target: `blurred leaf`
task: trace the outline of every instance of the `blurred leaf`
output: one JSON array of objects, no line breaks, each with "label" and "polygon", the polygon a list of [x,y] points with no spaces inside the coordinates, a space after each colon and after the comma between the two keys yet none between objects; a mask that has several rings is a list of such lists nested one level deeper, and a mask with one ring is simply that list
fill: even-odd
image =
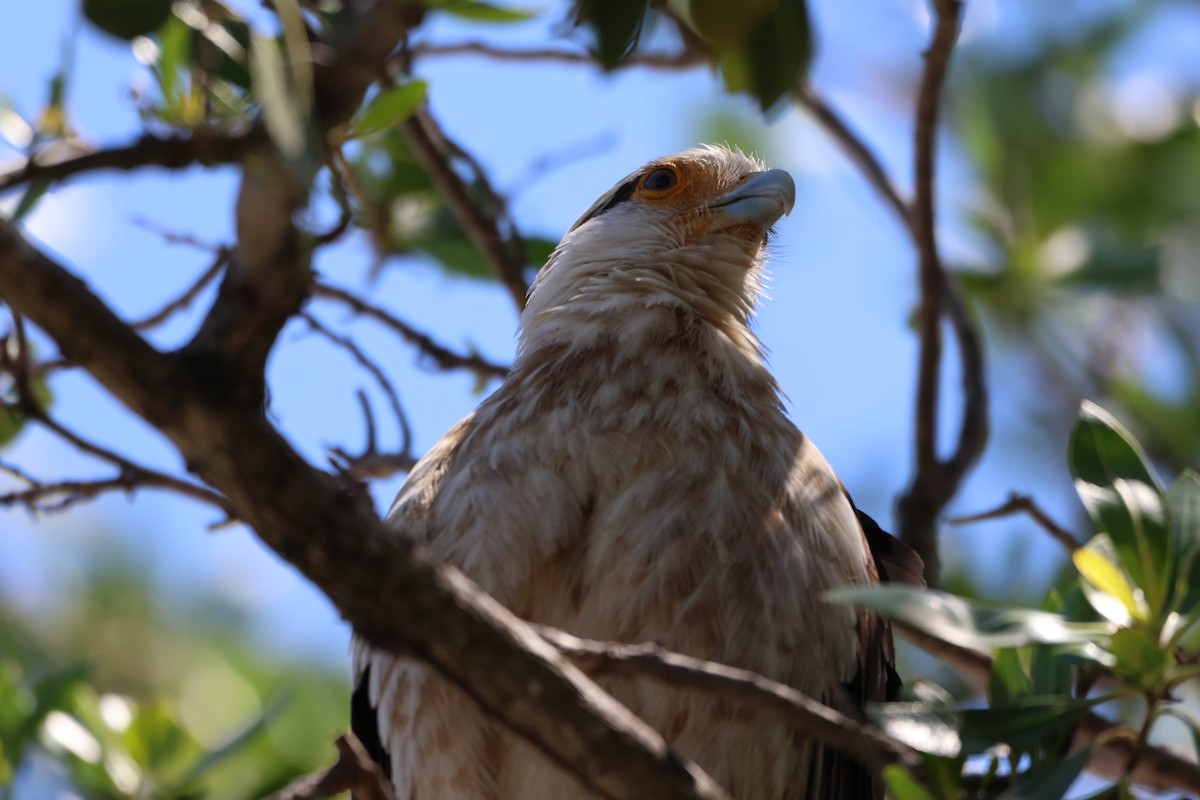
[{"label": "blurred leaf", "polygon": [[1172,546],[1167,531],[1161,489],[1149,466],[1145,454],[1129,432],[1108,413],[1095,404],[1085,401],[1071,435],[1069,446],[1069,460],[1077,491],[1098,533],[1108,533],[1120,557],[1120,563],[1144,592],[1152,613],[1160,614],[1167,593]]},{"label": "blurred leaf", "polygon": [[297,161],[306,151],[305,122],[300,105],[288,77],[286,63],[280,50],[280,44],[277,40],[256,36],[251,39],[250,68],[255,95],[262,105],[264,122],[274,144],[289,161]]},{"label": "blurred leaf", "polygon": [[1137,688],[1151,691],[1161,688],[1165,681],[1168,669],[1173,663],[1172,654],[1161,646],[1156,633],[1145,626],[1137,626],[1129,628],[1122,628],[1114,633],[1111,641],[1110,650],[1116,658],[1114,672],[1128,684]]},{"label": "blurred leaf", "polygon": [[554,240],[535,236],[526,236],[524,240],[526,259],[528,264],[539,269],[549,260],[550,256],[558,246],[558,242]]},{"label": "blurred leaf", "polygon": [[416,110],[426,95],[427,83],[422,80],[413,80],[406,84],[395,87],[376,96],[367,106],[357,120],[351,123],[351,128],[348,138],[358,138],[371,135],[395,127],[410,117]]},{"label": "blurred leaf", "polygon": [[1148,609],[1139,589],[1132,584],[1127,572],[1118,561],[1119,557],[1109,535],[1101,533],[1097,535],[1085,545],[1076,549],[1072,554],[1072,559],[1084,580],[1082,587],[1092,605],[1102,616],[1119,625],[1129,625],[1133,620],[1144,621],[1148,618]]},{"label": "blurred leaf", "polygon": [[52,184],[48,180],[40,179],[33,179],[29,184],[11,215],[11,222],[20,223],[29,213],[33,211],[39,201],[43,198]]},{"label": "blurred leaf", "polygon": [[633,51],[641,34],[648,8],[648,0],[576,0],[574,11],[575,25],[588,25],[595,34],[597,42],[596,58],[606,70],[612,70]]},{"label": "blurred leaf", "polygon": [[989,704],[993,707],[999,708],[1028,693],[1030,688],[1029,679],[1025,672],[1018,650],[1014,648],[1001,648],[994,655],[989,677],[988,696]]},{"label": "blurred leaf", "polygon": [[1185,615],[1200,606],[1200,474],[1188,468],[1182,472],[1167,491],[1167,500],[1170,522],[1170,530],[1175,542],[1178,564],[1176,583],[1176,607]]},{"label": "blurred leaf", "polygon": [[824,595],[824,600],[851,604],[872,609],[883,615],[955,645],[984,651],[1005,647],[1018,647],[1040,642],[1050,644],[1091,642],[1093,638],[1105,635],[1109,627],[1105,624],[1071,622],[1061,615],[1025,608],[975,603],[943,592],[898,585],[884,585],[870,588],[853,587],[836,589]]},{"label": "blurred leaf", "polygon": [[869,707],[868,714],[886,733],[899,741],[920,752],[939,757],[956,758],[964,751],[958,730],[961,720],[958,710],[947,707],[935,707],[919,702],[892,702]]},{"label": "blurred leaf", "polygon": [[1102,698],[1072,698],[1068,696],[1030,696],[1016,700],[1005,708],[962,709],[960,733],[965,753],[981,753],[1000,742],[1022,750],[1032,749],[1048,736],[1070,730],[1081,715],[1089,708],[1105,700]]},{"label": "blurred leaf", "polygon": [[275,695],[263,712],[241,730],[231,736],[224,744],[209,752],[189,769],[178,781],[178,786],[182,788],[198,783],[221,762],[245,749],[248,743],[263,732],[267,725],[279,715],[291,700],[291,692],[280,692]]},{"label": "blurred leaf", "polygon": [[1047,761],[1043,768],[1031,770],[1018,778],[1014,785],[997,796],[997,800],[1060,800],[1065,797],[1088,762],[1091,755],[1091,748],[1085,748],[1074,754],[1063,758]]},{"label": "blurred leaf", "polygon": [[478,0],[424,0],[425,5],[433,9],[444,11],[459,17],[480,22],[523,22],[537,17],[534,12],[515,9],[498,6]]},{"label": "blurred leaf", "polygon": [[87,19],[102,31],[121,39],[130,40],[140,35],[146,35],[160,28],[167,20],[170,14],[172,0],[82,0],[83,12]]},{"label": "blurred leaf", "polygon": [[883,777],[888,790],[889,796],[893,800],[938,800],[903,767],[895,763],[884,768]]}]

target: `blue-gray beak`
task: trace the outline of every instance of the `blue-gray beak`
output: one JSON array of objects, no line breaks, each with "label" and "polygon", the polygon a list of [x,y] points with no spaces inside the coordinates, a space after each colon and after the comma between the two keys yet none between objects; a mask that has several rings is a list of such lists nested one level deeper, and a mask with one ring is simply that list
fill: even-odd
[{"label": "blue-gray beak", "polygon": [[737,219],[756,223],[765,229],[770,228],[778,219],[791,212],[795,201],[795,184],[792,178],[785,170],[771,169],[756,173],[734,189],[710,202],[707,207],[714,209],[719,208],[729,215]]}]

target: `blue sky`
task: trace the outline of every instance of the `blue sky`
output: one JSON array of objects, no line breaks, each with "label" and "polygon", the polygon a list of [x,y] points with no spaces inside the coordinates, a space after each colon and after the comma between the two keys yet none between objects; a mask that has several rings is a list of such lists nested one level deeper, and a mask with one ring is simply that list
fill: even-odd
[{"label": "blue sky", "polygon": [[[916,344],[906,322],[915,301],[915,256],[898,223],[815,124],[789,109],[760,124],[751,100],[724,97],[716,80],[703,68],[676,74],[629,70],[610,77],[580,66],[501,64],[467,56],[425,61],[416,70],[429,81],[433,110],[450,135],[479,157],[504,192],[523,231],[556,239],[607,186],[647,160],[697,144],[715,107],[760,125],[770,159],[798,179],[799,202],[775,238],[769,296],[759,316],[759,329],[798,425],[818,443],[863,507],[888,526],[893,500],[910,478]],[[0,600],[30,613],[71,596],[61,590],[92,556],[119,540],[139,553],[165,592],[220,591],[244,604],[260,620],[267,645],[324,659],[343,660],[348,633],[326,601],[240,528],[207,532],[218,513],[163,493],[145,492],[130,498],[113,496],[69,513],[33,520],[22,510],[0,511]],[[55,191],[28,221],[28,233],[75,268],[124,316],[137,317],[154,310],[184,288],[211,256],[164,241],[137,221],[216,243],[232,241],[233,169],[84,176]],[[927,16],[916,0],[812,3],[822,42],[813,80],[850,117],[903,187],[909,186],[909,96],[920,66]],[[70,0],[47,0],[10,13],[0,33],[0,91],[27,117],[37,114],[66,42],[74,42],[69,104],[75,126],[94,143],[124,144],[141,130],[130,88],[150,83],[126,46],[80,25]],[[962,513],[995,506],[1011,491],[1034,493],[1059,519],[1072,519],[1076,508],[1062,457],[1067,439],[1048,443],[1023,417],[1023,399],[1039,389],[1021,364],[990,359],[996,437],[951,510]],[[353,390],[370,385],[367,376],[298,325],[288,329],[270,366],[273,417],[312,463],[323,464],[330,445],[358,446],[364,436]],[[415,261],[388,269],[369,293],[445,343],[507,362],[513,353],[516,313],[502,289],[449,276]],[[415,352],[331,307],[316,306],[323,319],[349,328],[383,363],[400,389],[421,452],[479,401],[470,376],[431,374],[415,364]],[[65,374],[54,382],[57,417],[146,463],[182,469],[172,449],[81,375]],[[1016,559],[1011,581],[997,592],[1043,585],[1061,562],[1058,551],[1025,521],[1007,521],[947,530],[944,546],[948,560]],[[944,243],[954,260],[980,260],[960,219],[975,190],[951,143],[943,150],[941,195]],[[1,457],[45,478],[105,474],[99,467],[39,431],[30,431]],[[980,0],[969,3],[964,38],[974,46],[1019,49],[1028,13],[1022,5]],[[505,46],[544,43],[545,26],[467,26],[445,17],[432,19],[421,37],[441,43],[483,38]],[[323,254],[317,266],[330,281],[352,287],[366,276],[372,257],[364,240],[353,238]],[[203,311],[203,303],[151,337],[163,348],[183,342]],[[529,182],[530,169],[543,154],[581,150],[586,154]],[[954,425],[956,370],[947,369],[946,421]],[[381,510],[399,485],[395,479],[375,488]],[[0,144],[0,163],[17,156]]]}]

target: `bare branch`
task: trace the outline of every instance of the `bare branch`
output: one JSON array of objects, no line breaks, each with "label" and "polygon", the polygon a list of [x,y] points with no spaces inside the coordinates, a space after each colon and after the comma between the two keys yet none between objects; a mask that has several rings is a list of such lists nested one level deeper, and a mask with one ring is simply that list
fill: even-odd
[{"label": "bare branch", "polygon": [[221,272],[228,264],[232,253],[227,247],[219,247],[216,252],[216,257],[211,265],[179,296],[152,314],[131,324],[135,330],[146,330],[159,326],[175,314],[185,310],[193,304],[200,294]]},{"label": "bare branch", "polygon": [[334,740],[338,751],[338,760],[327,770],[297,780],[263,800],[314,800],[331,797],[349,790],[357,800],[396,800],[389,781],[378,764],[374,763],[363,746],[352,733],[346,732]]},{"label": "bare branch", "polygon": [[986,403],[978,343],[964,311],[953,316],[964,363],[964,380],[977,380],[977,385],[969,384],[957,451],[948,463],[938,459],[937,430],[942,352],[941,317],[946,308],[949,283],[939,253],[935,227],[935,159],[941,92],[959,29],[960,0],[937,0],[933,39],[925,55],[926,64],[918,93],[915,128],[915,197],[909,218],[920,261],[919,361],[916,412],[916,469],[912,484],[900,502],[900,531],[902,539],[915,548],[926,563],[926,580],[930,586],[936,585],[940,566],[935,520],[980,452],[986,438]]},{"label": "bare branch", "polygon": [[840,114],[809,83],[792,91],[793,100],[810,113],[832,139],[844,149],[848,158],[857,166],[870,185],[875,189],[887,206],[895,212],[906,231],[911,232],[909,202],[903,196],[883,167],[882,163],[861,137],[856,134]]},{"label": "bare branch", "polygon": [[1069,531],[1059,525],[1045,513],[1031,497],[1012,493],[1005,503],[992,510],[954,518],[949,520],[949,524],[960,525],[1005,517],[1018,513],[1026,513],[1070,554],[1079,547],[1079,540]]},{"label": "bare branch", "polygon": [[662,737],[595,685],[528,625],[487,596],[459,572],[435,562],[409,538],[396,536],[377,518],[366,496],[345,491],[343,482],[306,464],[257,408],[229,402],[200,364],[156,351],[111,312],[83,283],[28,244],[6,220],[0,222],[0,296],[54,339],[65,355],[92,373],[111,393],[173,440],[195,475],[226,494],[233,509],[268,545],[316,584],[364,640],[380,651],[424,658],[506,726],[533,744],[598,796],[615,800],[655,797],[664,800],[723,800],[729,796],[702,770],[671,752]]},{"label": "bare branch", "polygon": [[777,714],[796,724],[805,734],[846,754],[876,771],[895,762],[915,767],[919,759],[916,754],[873,726],[859,722],[787,686],[750,671],[670,652],[653,643],[625,644],[582,639],[553,628],[539,628],[540,633],[588,675],[613,674],[636,677],[647,677],[672,686],[685,686],[706,691],[718,696]]},{"label": "bare branch", "polygon": [[147,133],[130,145],[96,150],[62,160],[43,163],[31,158],[20,166],[0,174],[0,192],[34,181],[59,181],[81,173],[108,170],[128,171],[153,166],[171,169],[180,169],[195,165],[210,165],[231,163],[240,160],[244,154],[261,143],[263,139],[262,133],[255,127],[243,133],[218,135],[198,131],[189,136],[159,137]]},{"label": "bare branch", "polygon": [[507,367],[487,360],[480,356],[458,354],[441,345],[385,310],[366,301],[349,291],[319,281],[313,287],[313,296],[342,302],[357,314],[371,318],[389,328],[406,341],[414,345],[441,370],[466,369],[480,378],[504,378],[508,371]]},{"label": "bare branch", "polygon": [[[500,61],[533,62],[539,61],[599,67],[596,58],[592,53],[552,48],[503,49],[485,42],[468,41],[441,45],[428,44],[411,47],[408,51],[412,57],[479,56]],[[673,70],[704,66],[710,64],[710,56],[701,49],[686,47],[677,53],[637,53],[619,63],[616,69],[639,68]]]},{"label": "bare branch", "polygon": [[[399,127],[415,158],[444,199],[469,239],[507,290],[519,312],[524,309],[528,288],[524,273],[526,267],[523,242],[510,220],[506,226],[510,232],[507,238],[501,232],[499,215],[486,213],[473,196],[470,188],[454,169],[445,146],[446,139],[432,115],[423,106]],[[495,212],[502,210],[502,204],[493,203]]]}]

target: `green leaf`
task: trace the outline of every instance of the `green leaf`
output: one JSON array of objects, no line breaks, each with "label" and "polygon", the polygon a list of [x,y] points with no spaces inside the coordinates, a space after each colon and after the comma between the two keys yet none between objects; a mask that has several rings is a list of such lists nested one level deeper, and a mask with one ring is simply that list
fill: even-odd
[{"label": "green leaf", "polygon": [[1084,401],[1069,443],[1069,459],[1077,491],[1097,532],[1109,534],[1119,554],[1121,564],[1145,594],[1151,613],[1161,614],[1167,596],[1172,546],[1167,530],[1162,491],[1148,464],[1147,457],[1132,435],[1109,414],[1098,406]]},{"label": "green leaf", "polygon": [[287,67],[277,39],[255,36],[251,39],[250,68],[255,96],[262,105],[264,122],[273,142],[288,161],[298,161],[306,150],[305,121],[300,102],[288,78]]},{"label": "green leaf", "polygon": [[409,118],[416,110],[426,95],[427,83],[422,80],[414,80],[408,83],[391,89],[378,95],[370,102],[356,121],[352,123],[349,138],[359,138],[393,128]]},{"label": "green leaf", "polygon": [[48,191],[51,185],[48,180],[36,179],[30,182],[13,212],[10,219],[14,223],[20,223],[29,213],[33,211],[37,204]]},{"label": "green leaf", "polygon": [[888,790],[889,797],[893,800],[938,800],[935,796],[921,784],[903,767],[897,764],[892,764],[883,769],[883,778]]},{"label": "green leaf", "polygon": [[1112,636],[1110,650],[1117,660],[1112,670],[1131,685],[1146,690],[1155,690],[1161,688],[1166,678],[1168,669],[1173,665],[1173,659],[1170,653],[1161,646],[1156,633],[1145,626],[1118,629]]},{"label": "green leaf", "polygon": [[984,651],[1005,647],[1019,647],[1037,643],[1055,644],[1088,643],[1107,634],[1109,627],[1106,623],[1073,623],[1061,615],[1038,610],[998,605],[984,605],[942,592],[909,586],[884,585],[873,587],[851,587],[836,589],[823,595],[826,601],[852,604],[872,609],[887,617],[955,645]]},{"label": "green leaf", "polygon": [[959,711],[961,739],[964,753],[981,753],[1000,743],[1022,750],[1033,750],[1046,737],[1067,732],[1087,709],[1105,700],[1107,698],[1074,698],[1059,695],[1020,698],[1004,708],[973,708]]},{"label": "green leaf", "polygon": [[459,17],[481,22],[496,22],[505,23],[527,21],[536,17],[535,12],[502,7],[476,0],[424,0],[426,6],[430,8],[443,11]]},{"label": "green leaf", "polygon": [[989,677],[988,697],[991,707],[1003,707],[1013,700],[1027,694],[1031,688],[1017,648],[1002,648],[995,653]]},{"label": "green leaf", "polygon": [[939,757],[956,758],[963,752],[962,741],[958,731],[961,720],[959,714],[953,707],[922,702],[892,702],[869,707],[868,714],[887,734],[920,752]]},{"label": "green leaf", "polygon": [[259,735],[284,709],[291,700],[291,692],[279,692],[257,718],[233,735],[219,747],[211,751],[193,765],[178,781],[178,786],[186,787],[199,781],[216,766],[229,757],[244,750],[250,741]]},{"label": "green leaf", "polygon": [[83,0],[83,12],[87,19],[99,29],[120,39],[129,40],[141,35],[146,35],[158,29],[166,22],[170,15],[172,0]]},{"label": "green leaf", "polygon": [[1061,800],[1072,786],[1090,759],[1091,753],[1090,748],[1085,748],[1067,758],[1046,760],[1044,768],[1031,770],[1020,777],[1015,784],[998,796],[995,800]]},{"label": "green leaf", "polygon": [[607,71],[613,69],[634,50],[641,34],[648,8],[648,0],[577,0],[574,13],[576,25],[585,24],[593,29],[597,40],[596,58]]},{"label": "green leaf", "polygon": [[1119,557],[1109,535],[1101,533],[1097,535],[1084,546],[1076,549],[1072,554],[1072,559],[1083,580],[1081,586],[1095,610],[1107,619],[1119,625],[1128,625],[1135,621],[1145,622],[1150,614],[1141,590],[1134,586],[1128,574],[1118,561]]},{"label": "green leaf", "polygon": [[1188,468],[1180,474],[1168,490],[1167,499],[1170,529],[1177,555],[1176,585],[1173,605],[1183,613],[1187,614],[1200,606],[1200,474]]}]

